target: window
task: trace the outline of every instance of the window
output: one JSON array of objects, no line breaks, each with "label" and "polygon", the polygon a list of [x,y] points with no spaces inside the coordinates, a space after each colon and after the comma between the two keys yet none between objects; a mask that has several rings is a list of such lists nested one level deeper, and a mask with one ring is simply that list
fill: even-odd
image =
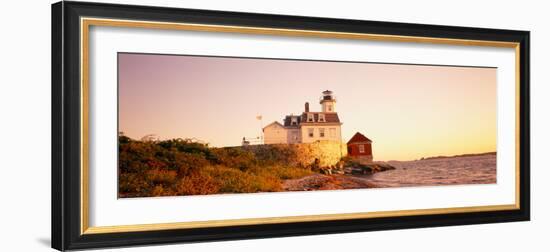
[{"label": "window", "polygon": [[291,117],[291,125],[297,125],[297,117]]},{"label": "window", "polygon": [[312,137],[310,138],[314,137],[314,130],[315,129],[311,128],[309,130],[308,128],[308,133],[309,137]]},{"label": "window", "polygon": [[314,114],[307,114],[307,121],[310,122],[314,122]]},{"label": "window", "polygon": [[319,114],[319,116],[318,121],[321,122],[326,122],[325,119],[325,115],[323,114]]},{"label": "window", "polygon": [[321,137],[325,137],[325,129],[323,128],[319,128],[319,136]]},{"label": "window", "polygon": [[359,153],[365,153],[365,146],[361,144],[362,145],[357,146],[359,147]]},{"label": "window", "polygon": [[331,138],[335,138],[336,136],[336,128],[330,128],[329,131],[329,135]]}]

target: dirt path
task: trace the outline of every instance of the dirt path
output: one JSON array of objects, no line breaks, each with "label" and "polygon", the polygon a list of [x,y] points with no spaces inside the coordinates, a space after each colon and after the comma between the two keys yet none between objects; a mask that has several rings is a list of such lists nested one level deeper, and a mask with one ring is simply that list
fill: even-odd
[{"label": "dirt path", "polygon": [[283,189],[286,191],[300,191],[323,190],[353,189],[366,188],[371,188],[375,187],[373,183],[368,182],[363,176],[349,175],[329,175],[316,174],[308,176],[298,179],[293,179],[283,181]]}]

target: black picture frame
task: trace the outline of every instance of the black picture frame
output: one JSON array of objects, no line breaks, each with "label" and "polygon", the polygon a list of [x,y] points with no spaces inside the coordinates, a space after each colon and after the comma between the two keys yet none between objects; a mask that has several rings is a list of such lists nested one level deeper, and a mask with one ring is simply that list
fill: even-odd
[{"label": "black picture frame", "polygon": [[[384,22],[277,15],[186,9],[94,3],[68,2],[59,2],[52,5],[52,174],[52,217],[52,247],[59,250],[66,250],[165,243],[227,240],[368,231],[489,223],[520,221],[528,221],[530,217],[530,145],[529,42],[529,31],[522,31]],[[80,77],[80,18],[85,16],[108,18],[157,21],[274,28],[407,36],[512,42],[519,43],[520,56],[519,61],[519,147],[519,209],[509,210],[404,216],[340,220],[297,222],[287,223],[200,228],[94,234],[81,234],[81,172],[79,168],[82,158],[80,148],[81,144]]]}]

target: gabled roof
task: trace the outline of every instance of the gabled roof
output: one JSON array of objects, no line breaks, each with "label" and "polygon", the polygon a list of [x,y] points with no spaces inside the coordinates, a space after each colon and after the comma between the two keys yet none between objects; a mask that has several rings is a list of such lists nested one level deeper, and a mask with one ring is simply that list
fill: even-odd
[{"label": "gabled roof", "polygon": [[276,121],[275,121],[271,123],[262,128],[262,132],[265,128],[272,126],[272,125],[276,125],[280,127],[284,128],[284,126],[278,122]]},{"label": "gabled roof", "polygon": [[354,143],[367,142],[372,143],[372,141],[368,138],[362,134],[358,132],[346,143],[349,144]]},{"label": "gabled roof", "polygon": [[[303,112],[301,116],[301,120],[302,124],[304,123],[308,123],[307,118],[307,114],[313,114],[314,116],[314,122],[308,122],[311,123],[340,123],[340,121],[337,113],[331,112],[327,113],[321,112]],[[319,116],[319,114],[324,114],[325,118],[325,122],[318,122]]]}]

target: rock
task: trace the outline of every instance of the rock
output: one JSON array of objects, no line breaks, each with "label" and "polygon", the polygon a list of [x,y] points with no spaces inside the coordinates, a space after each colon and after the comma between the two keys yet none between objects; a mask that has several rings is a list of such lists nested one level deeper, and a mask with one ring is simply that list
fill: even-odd
[{"label": "rock", "polygon": [[345,174],[344,170],[342,169],[336,169],[331,172],[334,174]]},{"label": "rock", "polygon": [[326,190],[352,189],[365,188],[372,188],[376,186],[369,182],[364,178],[347,175],[326,175],[316,174],[297,179],[284,180],[283,185],[283,189],[287,191],[303,191]]}]

